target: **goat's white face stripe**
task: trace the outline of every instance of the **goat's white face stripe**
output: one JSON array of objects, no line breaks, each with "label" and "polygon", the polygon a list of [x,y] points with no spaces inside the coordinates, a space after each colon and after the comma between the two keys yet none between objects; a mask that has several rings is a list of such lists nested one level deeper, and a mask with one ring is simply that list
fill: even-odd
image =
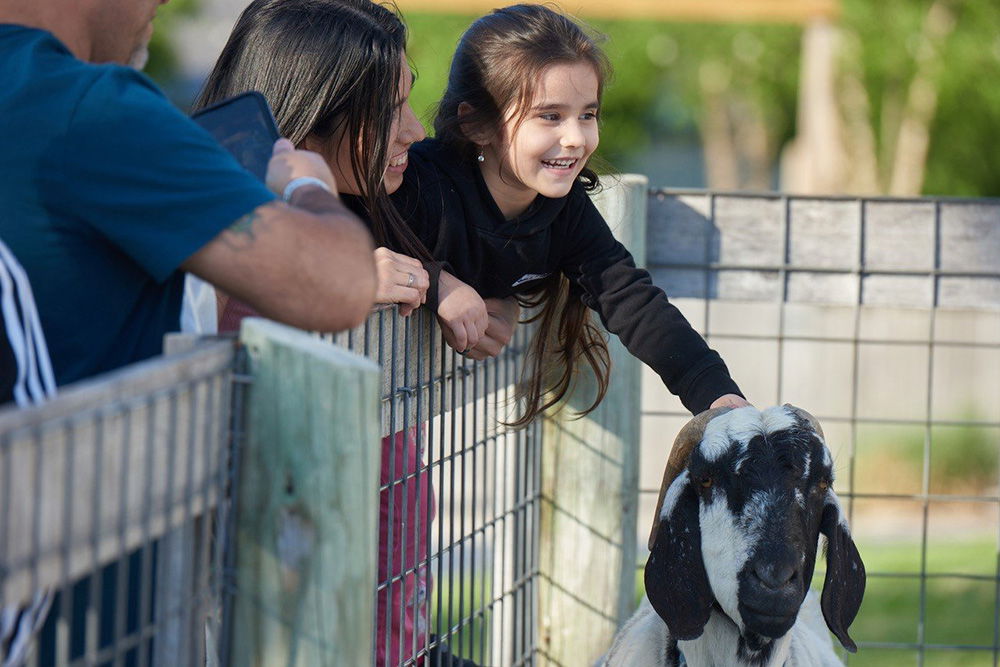
[{"label": "goat's white face stripe", "polygon": [[797,425],[794,416],[782,406],[768,408],[762,412],[750,406],[732,410],[711,420],[706,426],[699,450],[706,460],[714,462],[731,449],[731,443],[736,443],[743,453],[752,439],[759,435],[765,435],[792,428]]},{"label": "goat's white face stripe", "polygon": [[724,611],[743,631],[744,627],[738,608],[738,576],[756,546],[762,532],[761,525],[774,510],[779,499],[771,492],[763,491],[753,493],[744,506],[741,516],[737,517],[732,514],[727,503],[725,493],[713,492],[712,501],[701,506],[700,514],[703,561],[713,594]]},{"label": "goat's white face stripe", "polygon": [[702,543],[702,556],[712,592],[725,613],[739,626],[741,634],[744,628],[738,609],[738,574],[749,556],[751,546],[747,535],[737,524],[737,518],[729,511],[724,496],[715,498],[713,502],[700,508],[700,519]]}]

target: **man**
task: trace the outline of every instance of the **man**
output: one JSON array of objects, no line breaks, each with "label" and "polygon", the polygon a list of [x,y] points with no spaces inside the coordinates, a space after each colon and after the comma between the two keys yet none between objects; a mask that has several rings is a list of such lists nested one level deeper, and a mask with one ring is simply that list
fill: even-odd
[{"label": "man", "polygon": [[[295,149],[284,139],[276,144],[264,188],[198,127],[171,106],[149,79],[122,65],[142,66],[156,10],[163,0],[0,0],[0,234],[23,265],[32,284],[57,383],[62,385],[160,353],[164,333],[178,329],[184,271],[190,271],[274,319],[303,328],[334,331],[357,325],[367,315],[374,299],[375,281],[370,234],[339,202],[332,174],[320,156]],[[20,664],[32,635],[45,618],[50,596],[41,591],[27,607],[0,607],[0,664]]]},{"label": "man", "polygon": [[184,271],[190,271],[274,319],[303,328],[332,331],[360,324],[373,303],[375,283],[370,235],[338,199],[332,174],[321,157],[279,141],[269,167],[266,188],[241,168],[213,139],[175,109],[146,77],[123,65],[143,62],[156,9],[164,0],[0,0],[0,234],[26,269],[35,293],[58,384],[63,384],[160,353],[163,334],[178,328]]}]

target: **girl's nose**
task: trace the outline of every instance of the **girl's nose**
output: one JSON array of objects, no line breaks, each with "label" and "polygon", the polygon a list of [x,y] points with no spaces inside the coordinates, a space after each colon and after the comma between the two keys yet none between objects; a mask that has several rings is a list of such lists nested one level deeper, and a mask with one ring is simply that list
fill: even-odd
[{"label": "girl's nose", "polygon": [[584,135],[578,123],[570,121],[566,126],[565,130],[562,136],[561,145],[564,147],[578,147],[584,145],[585,141]]}]

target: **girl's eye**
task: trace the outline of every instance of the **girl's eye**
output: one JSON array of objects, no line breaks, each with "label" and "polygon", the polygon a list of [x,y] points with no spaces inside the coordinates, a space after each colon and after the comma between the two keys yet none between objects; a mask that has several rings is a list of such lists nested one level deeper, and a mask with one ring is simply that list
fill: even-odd
[{"label": "girl's eye", "polygon": [[582,119],[587,120],[596,120],[597,118],[597,113],[595,112],[585,112],[581,117]]},{"label": "girl's eye", "polygon": [[540,118],[547,121],[559,121],[559,115],[555,113],[544,113],[546,114],[541,114]]}]

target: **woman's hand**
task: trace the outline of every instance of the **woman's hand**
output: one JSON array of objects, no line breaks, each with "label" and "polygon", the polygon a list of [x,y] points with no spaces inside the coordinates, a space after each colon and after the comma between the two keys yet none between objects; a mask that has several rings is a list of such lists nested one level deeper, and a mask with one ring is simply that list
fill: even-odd
[{"label": "woman's hand", "polygon": [[484,300],[488,315],[488,322],[486,330],[483,336],[466,356],[480,361],[497,356],[504,346],[508,344],[512,337],[520,315],[520,306],[514,297],[504,299],[488,298]]},{"label": "woman's hand", "polygon": [[403,316],[407,316],[426,301],[426,293],[429,286],[429,276],[419,260],[392,251],[385,247],[379,247],[373,252],[377,275],[377,285],[375,299],[376,303],[399,303],[399,313]]},{"label": "woman's hand", "polygon": [[710,409],[720,407],[730,407],[735,408],[746,407],[752,405],[744,398],[735,394],[726,394],[716,399],[709,407]]},{"label": "woman's hand", "polygon": [[439,277],[439,303],[437,315],[447,344],[460,353],[464,354],[477,345],[487,329],[489,318],[485,302],[473,288],[443,270]]}]

